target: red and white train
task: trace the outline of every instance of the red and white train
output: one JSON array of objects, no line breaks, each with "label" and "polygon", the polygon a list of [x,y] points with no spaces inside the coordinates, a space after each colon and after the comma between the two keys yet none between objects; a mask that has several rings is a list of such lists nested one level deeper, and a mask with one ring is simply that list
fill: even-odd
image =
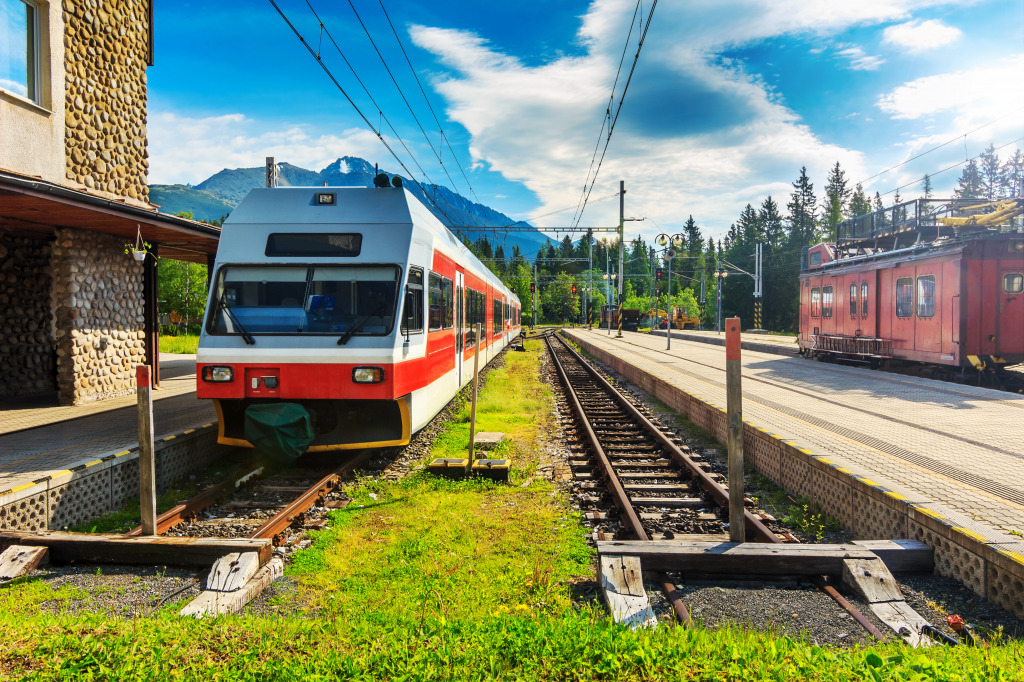
[{"label": "red and white train", "polygon": [[520,333],[520,301],[408,191],[399,187],[292,187],[252,190],[224,223],[197,358],[197,397],[214,400],[218,416],[220,443],[252,447],[245,433],[245,413],[251,406],[284,403],[299,404],[310,414],[314,435],[309,452],[404,445],[472,379],[476,324],[483,325],[481,366],[492,359]]},{"label": "red and white train", "polygon": [[980,230],[965,218],[937,218],[918,201],[866,216],[840,226],[840,244],[822,243],[806,249],[800,275],[800,330],[798,342],[803,354],[824,359],[857,360],[884,367],[893,362],[924,363],[936,374],[976,375],[975,369],[993,378],[995,384],[1002,369],[1024,361],[1024,235],[1002,228]]}]

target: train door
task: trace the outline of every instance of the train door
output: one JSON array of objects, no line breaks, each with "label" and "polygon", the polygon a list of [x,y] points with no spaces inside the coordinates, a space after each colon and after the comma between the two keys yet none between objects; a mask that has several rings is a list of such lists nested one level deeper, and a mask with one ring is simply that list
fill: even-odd
[{"label": "train door", "polygon": [[917,268],[916,273],[916,279],[914,283],[915,295],[914,315],[916,319],[914,339],[914,350],[933,353],[939,351],[941,347],[942,309],[940,303],[942,291],[941,268],[934,263]]},{"label": "train door", "polygon": [[998,326],[996,344],[996,355],[1009,354],[1019,354],[1024,351],[1024,340],[1024,284],[1024,269],[1018,267],[1013,269],[1001,269],[999,275],[999,286],[997,290],[999,297],[998,312]]},{"label": "train door", "polygon": [[455,276],[455,283],[456,289],[455,300],[456,304],[455,309],[455,351],[458,385],[461,386],[463,382],[463,359],[464,337],[464,274],[460,271],[456,271]]}]

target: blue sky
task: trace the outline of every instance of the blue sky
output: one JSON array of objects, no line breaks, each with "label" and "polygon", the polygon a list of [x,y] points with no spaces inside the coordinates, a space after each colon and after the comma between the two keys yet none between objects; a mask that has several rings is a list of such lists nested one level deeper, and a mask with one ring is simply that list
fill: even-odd
[{"label": "blue sky", "polygon": [[[646,216],[650,221],[629,224],[629,233],[676,229],[691,213],[708,234],[721,235],[749,201],[756,206],[770,193],[783,207],[803,164],[820,195],[828,168],[839,160],[849,179],[891,200],[896,186],[907,199],[920,194],[919,178],[978,154],[991,143],[1005,156],[1023,145],[1024,107],[1024,6],[1019,0],[944,2],[937,0],[679,0],[659,2],[582,225],[616,224],[619,203],[609,198],[625,179],[627,216]],[[520,219],[577,206],[637,2],[616,0],[497,3],[382,0],[451,145],[439,151],[448,175],[435,157],[441,135],[377,0],[352,0],[427,135],[422,134],[346,0],[309,0],[326,27],[428,178]],[[226,4],[180,1],[156,4],[156,64],[149,69],[150,182],[199,182],[220,169],[262,165],[265,155],[317,170],[342,155],[359,156],[395,172],[401,168],[318,65],[268,1],[247,0]],[[279,6],[377,129],[382,119],[303,0],[278,0]],[[933,177],[935,194],[948,196],[959,174],[958,168]],[[384,136],[419,180],[424,176],[385,124]],[[572,220],[573,210],[536,219],[539,225],[566,225]],[[870,180],[871,176],[957,137],[957,141]],[[637,48],[635,31],[626,52],[626,71]]]}]

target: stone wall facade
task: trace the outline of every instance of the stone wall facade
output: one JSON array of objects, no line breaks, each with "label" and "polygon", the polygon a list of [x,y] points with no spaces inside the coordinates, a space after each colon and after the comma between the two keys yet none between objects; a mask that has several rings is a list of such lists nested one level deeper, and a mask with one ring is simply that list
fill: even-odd
[{"label": "stone wall facade", "polygon": [[143,266],[124,252],[123,240],[106,235],[67,228],[57,229],[52,248],[52,286],[53,332],[57,358],[57,383],[61,404],[79,404],[135,392],[135,367],[145,363],[145,338],[143,330]]},{"label": "stone wall facade", "polygon": [[51,335],[50,302],[45,293],[51,289],[50,246],[48,242],[13,236],[0,229],[0,337],[2,344],[0,351],[0,398],[51,391],[55,388],[54,373],[54,354],[50,339]]},{"label": "stone wall facade", "polygon": [[148,0],[64,0],[66,178],[91,190],[148,203],[147,98],[146,71],[149,47]]}]

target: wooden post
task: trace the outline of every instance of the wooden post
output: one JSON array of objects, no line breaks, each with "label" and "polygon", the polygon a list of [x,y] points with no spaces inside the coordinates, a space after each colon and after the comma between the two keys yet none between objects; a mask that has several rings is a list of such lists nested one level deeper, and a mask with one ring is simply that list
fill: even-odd
[{"label": "wooden post", "polygon": [[745,536],[743,450],[743,429],[742,410],[740,317],[731,317],[726,322],[726,362],[728,433],[728,463],[730,542],[745,542]]},{"label": "wooden post", "polygon": [[481,338],[482,328],[479,322],[476,326],[476,346],[474,356],[474,362],[473,385],[471,403],[471,416],[469,440],[469,449],[467,471],[472,467],[474,460],[475,438],[475,428],[477,401],[478,385],[479,357],[481,350]]},{"label": "wooden post", "polygon": [[143,535],[156,535],[156,492],[155,449],[151,384],[151,366],[140,364],[137,368],[138,422],[140,490],[140,503]]}]

